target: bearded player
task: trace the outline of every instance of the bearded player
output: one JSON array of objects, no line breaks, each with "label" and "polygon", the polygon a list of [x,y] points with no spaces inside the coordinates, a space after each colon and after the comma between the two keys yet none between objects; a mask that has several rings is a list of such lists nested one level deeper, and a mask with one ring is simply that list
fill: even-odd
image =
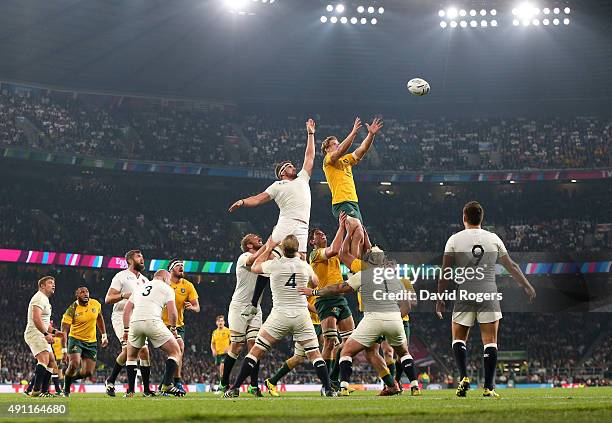
[{"label": "bearded player", "polygon": [[[113,304],[113,310],[111,316],[111,322],[116,336],[120,342],[122,347],[121,353],[117,357],[110,377],[105,382],[106,392],[110,397],[115,397],[115,382],[117,377],[125,365],[127,354],[127,342],[124,338],[123,316],[124,308],[132,294],[138,286],[150,281],[141,273],[145,268],[143,254],[138,250],[131,250],[126,253],[125,257],[128,265],[128,268],[117,273],[113,278],[105,298],[105,304]],[[150,376],[150,369],[149,352],[145,341],[144,347],[139,349],[140,367],[145,396],[155,396],[154,392],[150,390],[149,382]]]}]

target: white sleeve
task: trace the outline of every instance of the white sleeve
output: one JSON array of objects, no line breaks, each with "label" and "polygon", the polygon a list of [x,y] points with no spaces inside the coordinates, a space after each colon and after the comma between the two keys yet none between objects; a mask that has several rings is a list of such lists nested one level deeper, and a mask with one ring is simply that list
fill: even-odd
[{"label": "white sleeve", "polygon": [[455,252],[454,238],[455,238],[453,234],[447,241],[444,251],[445,254],[454,254]]},{"label": "white sleeve", "polygon": [[166,295],[165,304],[166,304],[171,301],[175,301],[175,297],[176,298],[174,290],[170,287],[166,285],[167,289],[166,290]]},{"label": "white sleeve", "polygon": [[349,277],[347,281],[347,284],[353,288],[353,290],[357,291],[361,286],[361,272],[357,272]]},{"label": "white sleeve", "polygon": [[265,192],[269,195],[271,199],[275,199],[276,196],[278,192],[278,184],[274,183],[273,183],[263,192]]},{"label": "white sleeve", "polygon": [[123,286],[123,283],[119,274],[118,272],[113,278],[111,283],[110,288],[112,288],[118,291],[121,291]]},{"label": "white sleeve", "polygon": [[304,262],[304,265],[307,270],[308,276],[312,279],[316,276],[314,271],[312,267],[308,264]]},{"label": "white sleeve", "polygon": [[243,267],[247,268],[246,263],[247,260],[251,253],[244,253],[238,258],[237,263],[237,267]]},{"label": "white sleeve", "polygon": [[264,274],[270,274],[274,269],[275,265],[275,261],[273,260],[271,261],[269,260],[262,263],[261,266]]},{"label": "white sleeve", "polygon": [[307,182],[309,182],[311,177],[305,169],[301,169],[297,176],[299,178],[305,179],[304,180]]},{"label": "white sleeve", "polygon": [[508,254],[507,250],[503,242],[500,237],[496,234],[493,234],[494,238],[494,242],[497,247],[498,254],[498,258],[504,256]]}]

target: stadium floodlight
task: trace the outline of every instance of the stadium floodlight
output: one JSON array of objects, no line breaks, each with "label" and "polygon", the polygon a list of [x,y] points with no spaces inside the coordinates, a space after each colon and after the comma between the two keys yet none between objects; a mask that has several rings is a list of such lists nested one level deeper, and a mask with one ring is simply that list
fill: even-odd
[{"label": "stadium floodlight", "polygon": [[577,183],[577,180],[573,179],[569,181],[572,183]]},{"label": "stadium floodlight", "polygon": [[353,24],[357,24],[358,20],[356,17],[351,17],[350,21],[352,25]]},{"label": "stadium floodlight", "polygon": [[379,7],[378,9],[378,13],[381,14],[383,14],[385,10],[384,7]]},{"label": "stadium floodlight", "polygon": [[458,12],[456,8],[450,8],[446,11],[446,15],[447,15],[449,19],[453,19],[457,17],[458,16]]},{"label": "stadium floodlight", "polygon": [[466,16],[467,13],[466,10],[462,9],[459,12],[459,16],[463,17]]},{"label": "stadium floodlight", "polygon": [[485,9],[481,9],[480,11],[480,15],[482,16],[486,16],[487,13]]},{"label": "stadium floodlight", "polygon": [[334,24],[338,22],[338,18],[336,16],[332,16],[330,19],[330,22]]},{"label": "stadium floodlight", "polygon": [[439,10],[438,14],[440,18],[441,17],[444,17],[446,13],[445,12],[444,10]]},{"label": "stadium floodlight", "polygon": [[553,25],[558,26],[560,21],[558,21],[560,20],[556,18],[554,19],[553,20]]},{"label": "stadium floodlight", "polygon": [[472,16],[473,17],[477,15],[477,11],[473,9],[471,9],[469,13],[471,17]]},{"label": "stadium floodlight", "polygon": [[560,13],[560,8],[556,7],[553,9],[553,13],[556,14],[556,15]]},{"label": "stadium floodlight", "polygon": [[362,7],[361,5],[357,7],[357,12],[361,14],[362,13],[364,13],[365,9],[363,5]]},{"label": "stadium floodlight", "polygon": [[544,26],[548,26],[550,23],[549,19],[545,18],[546,19],[543,19],[542,23]]},{"label": "stadium floodlight", "polygon": [[392,183],[387,181],[384,181],[380,182],[380,185],[387,186],[391,186],[392,184]]},{"label": "stadium floodlight", "polygon": [[460,24],[461,28],[466,28],[468,25],[466,21],[462,20],[461,22],[460,20]]},{"label": "stadium floodlight", "polygon": [[545,15],[549,15],[551,11],[548,7],[547,7],[543,9],[543,12]]},{"label": "stadium floodlight", "polygon": [[365,18],[361,18],[360,21],[361,24],[363,25],[367,24],[367,19]]},{"label": "stadium floodlight", "polygon": [[535,18],[537,19],[533,19],[532,22],[532,24],[535,26],[539,26],[540,22],[539,19]]},{"label": "stadium floodlight", "polygon": [[368,12],[369,14],[373,14],[375,10],[373,6],[369,6],[368,8]]},{"label": "stadium floodlight", "polygon": [[483,27],[483,28],[488,26],[488,22],[486,20],[482,20],[480,23],[480,26]]},{"label": "stadium floodlight", "polygon": [[513,180],[510,180],[509,182],[510,184],[514,184],[517,182]]},{"label": "stadium floodlight", "polygon": [[473,28],[477,27],[478,25],[477,21],[473,20],[471,21],[470,22],[470,26]]},{"label": "stadium floodlight", "polygon": [[371,24],[374,25],[376,25],[378,21],[377,20],[376,18],[372,18],[371,20]]},{"label": "stadium floodlight", "polygon": [[538,9],[534,7],[529,3],[523,3],[516,8],[512,10],[513,15],[517,16],[518,18],[522,20],[529,19],[533,16],[537,15]]},{"label": "stadium floodlight", "polygon": [[498,26],[498,22],[496,20],[492,20],[490,23],[490,24],[492,27],[496,27]]},{"label": "stadium floodlight", "polygon": [[338,4],[335,9],[337,13],[343,13],[345,9],[345,6],[342,4]]},{"label": "stadium floodlight", "polygon": [[329,19],[325,16],[321,16],[320,20],[322,24],[323,23],[326,23],[328,20]]},{"label": "stadium floodlight", "polygon": [[440,26],[443,30],[444,29],[447,27],[447,22],[443,21],[440,22]]},{"label": "stadium floodlight", "polygon": [[564,18],[563,22],[565,26],[566,25],[569,25],[570,21],[570,19],[568,18]]},{"label": "stadium floodlight", "polygon": [[439,185],[442,186],[445,184],[443,182],[439,182]]},{"label": "stadium floodlight", "polygon": [[496,16],[497,14],[497,13],[496,9],[491,9],[489,13],[490,13],[491,16]]},{"label": "stadium floodlight", "polygon": [[536,8],[533,9],[533,15],[539,15],[540,13],[540,9],[536,7]]},{"label": "stadium floodlight", "polygon": [[513,26],[518,26],[520,23],[518,19],[513,19]]},{"label": "stadium floodlight", "polygon": [[530,25],[530,21],[528,19],[524,19],[522,23],[525,27]]},{"label": "stadium floodlight", "polygon": [[452,28],[456,28],[457,26],[457,22],[455,21],[451,21],[450,23],[450,27]]},{"label": "stadium floodlight", "polygon": [[348,21],[347,17],[343,16],[340,18],[340,22],[343,24],[346,24]]},{"label": "stadium floodlight", "polygon": [[245,9],[247,1],[245,0],[225,0],[225,3],[227,7],[231,10],[236,11],[242,11]]},{"label": "stadium floodlight", "polygon": [[328,12],[332,12],[334,9],[333,5],[330,4],[326,6],[326,11]]},{"label": "stadium floodlight", "polygon": [[570,14],[571,9],[569,7],[565,7],[564,9],[564,13],[566,14]]}]

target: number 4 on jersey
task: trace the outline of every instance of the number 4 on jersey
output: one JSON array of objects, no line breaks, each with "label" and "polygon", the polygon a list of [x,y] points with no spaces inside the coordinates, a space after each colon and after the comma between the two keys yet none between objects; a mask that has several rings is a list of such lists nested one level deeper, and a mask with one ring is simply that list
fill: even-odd
[{"label": "number 4 on jersey", "polygon": [[294,272],[290,277],[285,285],[286,286],[288,286],[294,288],[296,287],[296,275]]}]

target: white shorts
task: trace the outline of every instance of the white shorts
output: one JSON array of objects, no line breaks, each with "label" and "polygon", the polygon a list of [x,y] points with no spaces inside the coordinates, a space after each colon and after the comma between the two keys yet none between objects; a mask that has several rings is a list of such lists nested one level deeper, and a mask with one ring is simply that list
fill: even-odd
[{"label": "white shorts", "polygon": [[174,336],[161,320],[142,320],[138,321],[131,321],[128,336],[128,343],[135,348],[142,348],[149,339],[155,348],[158,348],[174,337]]},{"label": "white shorts", "polygon": [[41,333],[37,331],[36,333],[24,333],[24,339],[26,343],[29,347],[34,357],[35,356],[44,351],[49,351],[47,352],[52,353],[52,349],[51,344],[48,343],[45,338]]},{"label": "white shorts", "polygon": [[308,310],[304,306],[303,309],[293,310],[281,310],[273,308],[260,330],[264,330],[271,335],[274,339],[279,340],[288,334],[292,334],[294,341],[304,341],[314,339],[318,339]]},{"label": "white shorts", "polygon": [[477,320],[480,323],[491,323],[499,320],[503,317],[501,312],[484,311],[462,311],[458,312],[452,312],[452,321],[466,327],[472,327]]},{"label": "white shorts", "polygon": [[287,235],[294,235],[297,237],[299,244],[299,252],[306,253],[307,251],[308,228],[308,224],[299,220],[282,218],[278,220],[276,226],[274,227],[271,235],[273,242],[281,242]]},{"label": "white shorts", "polygon": [[365,347],[369,347],[375,343],[383,335],[390,346],[394,346],[407,345],[407,341],[402,319],[400,313],[383,313],[386,315],[383,319],[380,315],[365,313],[363,318],[359,323],[349,338],[356,341]]},{"label": "white shorts", "polygon": [[231,331],[240,335],[240,337],[246,337],[246,339],[255,339],[258,331],[262,325],[262,312],[261,307],[258,307],[258,313],[249,321],[246,317],[241,315],[244,309],[247,304],[231,302],[228,311],[228,325]]},{"label": "white shorts", "polygon": [[[114,333],[118,339],[122,346],[122,348],[126,346],[123,340],[124,329],[123,320],[123,312],[119,313],[113,313],[111,316],[111,321]],[[145,346],[148,346],[148,341],[145,340]]]}]

